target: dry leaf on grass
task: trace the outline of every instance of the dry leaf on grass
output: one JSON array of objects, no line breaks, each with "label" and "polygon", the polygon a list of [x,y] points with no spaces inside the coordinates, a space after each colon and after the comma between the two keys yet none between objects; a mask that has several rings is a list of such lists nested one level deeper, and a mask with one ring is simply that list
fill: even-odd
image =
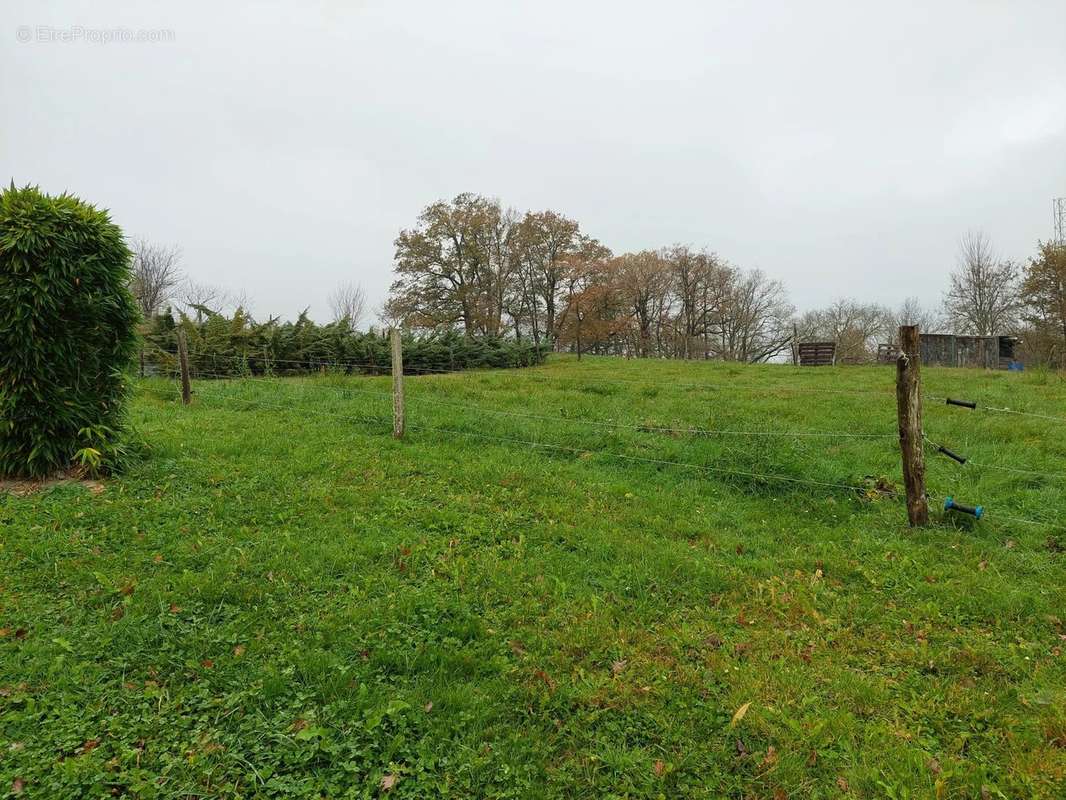
[{"label": "dry leaf on grass", "polygon": [[731,727],[737,725],[745,716],[751,704],[751,701],[745,703],[737,709],[732,718],[730,725]]}]

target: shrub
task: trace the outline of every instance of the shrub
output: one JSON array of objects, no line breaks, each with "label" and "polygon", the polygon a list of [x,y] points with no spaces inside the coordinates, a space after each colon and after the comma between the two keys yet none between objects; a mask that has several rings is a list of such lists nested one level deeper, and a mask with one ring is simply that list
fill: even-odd
[{"label": "shrub", "polygon": [[120,229],[112,224],[107,213],[66,194],[53,198],[32,187],[17,189],[13,184],[0,193],[0,449],[0,474],[42,477],[77,463],[93,471],[109,468],[108,459],[123,451],[117,440],[121,432],[127,387],[124,371],[135,350],[138,313],[128,288],[131,256]]},{"label": "shrub", "polygon": [[[231,318],[212,312],[199,322],[183,315],[176,322],[169,311],[153,319],[147,336],[146,361],[165,373],[176,370],[177,328],[183,328],[188,343],[190,367],[194,377],[257,375],[288,375],[318,372],[325,368],[338,368],[347,373],[381,374],[391,369],[391,348],[388,336],[383,333],[351,331],[345,323],[316,324],[304,313],[294,322],[282,322],[272,319],[264,323],[255,323],[239,308]],[[515,368],[543,363],[548,351],[548,344],[538,346],[530,339],[521,340],[490,336],[472,337],[452,331],[419,336],[405,333],[403,341],[404,370],[413,374],[476,368]]]}]

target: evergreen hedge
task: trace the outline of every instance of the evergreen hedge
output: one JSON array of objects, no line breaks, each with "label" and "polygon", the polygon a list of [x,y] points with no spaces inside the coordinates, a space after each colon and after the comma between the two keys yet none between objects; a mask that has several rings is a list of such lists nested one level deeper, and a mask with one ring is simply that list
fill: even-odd
[{"label": "evergreen hedge", "polygon": [[105,468],[122,447],[118,443],[128,385],[124,372],[135,351],[138,311],[128,288],[131,256],[120,229],[110,221],[108,214],[70,195],[48,196],[35,187],[16,188],[13,184],[0,192],[0,475],[43,477],[78,463],[94,470]]},{"label": "evergreen hedge", "polygon": [[[383,333],[351,331],[345,322],[318,325],[303,314],[294,322],[269,321],[257,324],[239,309],[230,317],[201,309],[199,321],[182,315],[176,321],[169,310],[152,321],[146,336],[145,362],[169,373],[177,369],[177,328],[184,329],[189,353],[190,371],[194,377],[224,377],[246,375],[294,375],[327,370],[355,374],[379,374],[391,370],[391,350],[388,336]],[[453,331],[423,336],[403,335],[403,358],[405,371],[413,374],[476,368],[513,368],[543,363],[549,347],[502,337],[469,337]]]}]

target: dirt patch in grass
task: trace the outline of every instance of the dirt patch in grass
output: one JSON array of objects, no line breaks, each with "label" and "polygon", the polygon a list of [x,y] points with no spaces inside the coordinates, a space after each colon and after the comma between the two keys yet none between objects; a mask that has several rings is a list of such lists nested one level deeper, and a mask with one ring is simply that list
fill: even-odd
[{"label": "dirt patch in grass", "polygon": [[33,479],[0,479],[0,493],[7,493],[16,496],[25,496],[47,490],[63,484],[75,483],[79,484],[96,496],[105,490],[105,485],[99,481],[85,478],[70,474],[60,474],[49,478]]}]

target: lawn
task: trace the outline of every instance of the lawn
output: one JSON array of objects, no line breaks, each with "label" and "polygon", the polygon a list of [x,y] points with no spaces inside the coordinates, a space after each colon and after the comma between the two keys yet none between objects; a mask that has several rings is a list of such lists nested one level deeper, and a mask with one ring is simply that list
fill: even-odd
[{"label": "lawn", "polygon": [[[195,382],[192,406],[176,403],[173,383],[154,378],[137,386],[130,421],[150,448],[140,463],[96,492],[76,482],[25,495],[0,494],[0,790],[35,798],[376,797],[639,798],[1062,798],[1066,784],[1066,529],[1066,382],[1060,374],[925,369],[926,394],[978,400],[977,412],[926,400],[926,435],[973,459],[965,467],[928,451],[934,526],[911,531],[901,499],[891,367],[805,368],[556,357],[540,368],[408,377],[408,436],[391,439],[389,379],[325,375],[314,378]],[[948,494],[987,509],[980,523],[938,511]],[[1052,417],[985,411],[985,404]]]}]

